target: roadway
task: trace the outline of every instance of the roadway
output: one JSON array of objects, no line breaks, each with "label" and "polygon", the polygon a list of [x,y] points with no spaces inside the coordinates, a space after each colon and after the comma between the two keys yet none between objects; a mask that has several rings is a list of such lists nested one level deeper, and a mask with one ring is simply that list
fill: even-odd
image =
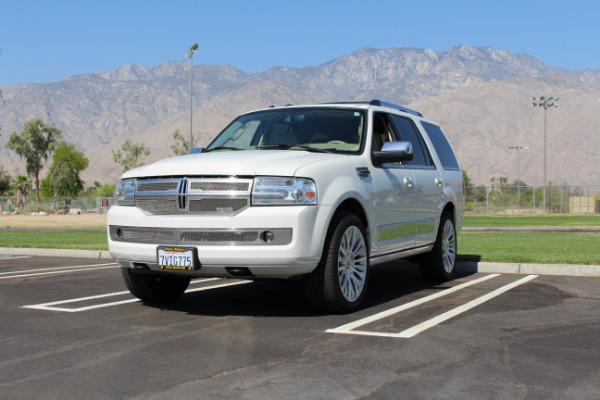
[{"label": "roadway", "polygon": [[326,399],[391,398],[586,399],[597,398],[600,391],[600,298],[598,277],[553,276],[525,273],[464,272],[452,282],[434,284],[421,280],[414,265],[398,262],[375,266],[365,308],[351,315],[324,315],[313,312],[306,304],[300,282],[250,282],[241,280],[205,279],[193,281],[185,295],[174,303],[151,304],[139,302],[126,291],[118,266],[108,259],[0,253],[0,399],[125,399],[270,398]]}]

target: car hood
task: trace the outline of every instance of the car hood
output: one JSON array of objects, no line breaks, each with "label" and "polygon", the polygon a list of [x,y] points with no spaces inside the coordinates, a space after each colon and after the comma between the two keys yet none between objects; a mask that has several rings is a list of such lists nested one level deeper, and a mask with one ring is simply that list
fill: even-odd
[{"label": "car hood", "polygon": [[287,176],[295,176],[297,170],[312,163],[321,162],[332,158],[345,157],[347,156],[325,153],[313,153],[295,150],[245,150],[243,151],[219,151],[189,155],[164,159],[151,164],[128,171],[123,174],[123,178],[193,175],[248,176],[264,176],[268,175]]}]

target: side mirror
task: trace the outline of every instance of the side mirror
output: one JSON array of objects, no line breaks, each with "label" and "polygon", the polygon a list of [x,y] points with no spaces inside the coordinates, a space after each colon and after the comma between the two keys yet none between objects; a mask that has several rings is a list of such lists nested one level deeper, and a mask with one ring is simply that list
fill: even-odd
[{"label": "side mirror", "polygon": [[204,148],[193,148],[191,149],[189,154],[198,154],[203,152]]},{"label": "side mirror", "polygon": [[373,159],[379,164],[400,162],[411,161],[413,158],[413,147],[411,142],[399,141],[394,141],[390,142],[385,142],[382,147],[381,151],[373,151]]}]

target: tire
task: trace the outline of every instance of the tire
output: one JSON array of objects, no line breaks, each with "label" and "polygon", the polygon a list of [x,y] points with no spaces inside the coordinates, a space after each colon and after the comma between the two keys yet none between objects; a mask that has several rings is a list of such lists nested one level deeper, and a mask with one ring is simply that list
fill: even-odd
[{"label": "tire", "polygon": [[454,223],[449,212],[444,212],[441,217],[440,224],[433,250],[429,253],[419,258],[419,268],[422,275],[425,279],[437,281],[446,281],[452,279],[455,270],[457,251],[457,238]]},{"label": "tire", "polygon": [[369,263],[365,229],[362,222],[356,215],[349,213],[340,213],[335,216],[330,226],[325,242],[322,258],[316,269],[305,278],[305,286],[308,299],[312,306],[319,310],[332,313],[348,313],[357,310],[363,303],[368,284],[369,274]]},{"label": "tire", "polygon": [[122,273],[125,284],[131,293],[136,297],[144,301],[151,302],[158,302],[175,300],[181,296],[187,288],[191,279],[190,277],[175,275],[158,274],[137,272],[128,268],[122,268]]}]

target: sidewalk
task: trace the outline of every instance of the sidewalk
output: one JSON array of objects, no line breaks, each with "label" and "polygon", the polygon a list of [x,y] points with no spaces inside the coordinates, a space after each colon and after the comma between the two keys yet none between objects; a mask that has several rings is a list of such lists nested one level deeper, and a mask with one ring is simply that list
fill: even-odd
[{"label": "sidewalk", "polygon": [[[496,273],[521,274],[592,277],[600,277],[600,265],[553,264],[502,263],[486,262],[458,261],[456,267],[458,272],[469,273]],[[27,248],[10,248],[0,247],[0,255],[31,256],[82,258],[112,260],[108,251],[92,250],[43,249]]]}]

